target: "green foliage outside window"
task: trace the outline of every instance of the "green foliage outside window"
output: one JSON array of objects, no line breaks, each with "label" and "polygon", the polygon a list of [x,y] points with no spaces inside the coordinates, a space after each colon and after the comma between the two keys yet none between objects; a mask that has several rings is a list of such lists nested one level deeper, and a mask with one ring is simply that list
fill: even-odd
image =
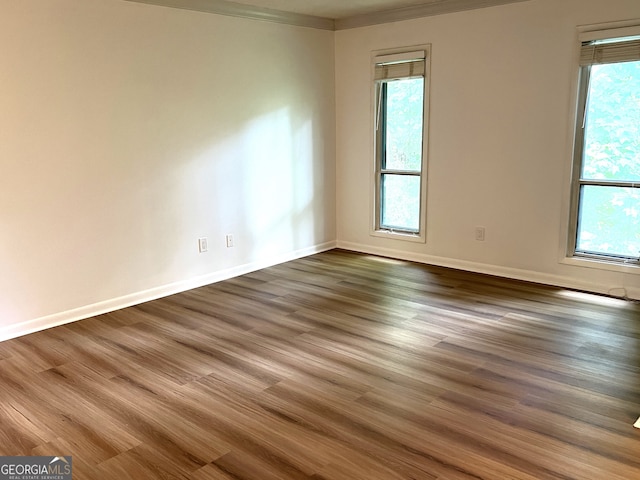
[{"label": "green foliage outside window", "polygon": [[417,232],[420,226],[420,174],[422,167],[423,115],[424,78],[413,78],[386,82],[385,135],[385,153],[382,167],[386,170],[416,172],[418,176],[392,174],[383,174],[382,179],[381,225],[385,227]]},{"label": "green foliage outside window", "polygon": [[[640,61],[591,66],[590,80],[584,140],[583,163],[581,175],[582,180],[640,182]],[[576,251],[633,257],[640,257],[640,188],[598,185],[582,185]]]}]

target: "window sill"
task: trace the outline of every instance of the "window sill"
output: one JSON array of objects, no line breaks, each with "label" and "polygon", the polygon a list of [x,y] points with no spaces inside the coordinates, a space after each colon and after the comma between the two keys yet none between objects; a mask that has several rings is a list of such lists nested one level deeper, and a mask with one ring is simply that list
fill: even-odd
[{"label": "window sill", "polygon": [[640,275],[640,263],[636,262],[624,263],[617,261],[609,261],[602,259],[579,257],[566,257],[559,262],[562,264],[604,270],[612,271],[630,274],[636,274]]},{"label": "window sill", "polygon": [[375,230],[370,233],[371,236],[396,240],[406,241],[418,243],[426,243],[426,239],[425,236],[418,234],[413,234],[402,232],[396,232],[385,230]]}]

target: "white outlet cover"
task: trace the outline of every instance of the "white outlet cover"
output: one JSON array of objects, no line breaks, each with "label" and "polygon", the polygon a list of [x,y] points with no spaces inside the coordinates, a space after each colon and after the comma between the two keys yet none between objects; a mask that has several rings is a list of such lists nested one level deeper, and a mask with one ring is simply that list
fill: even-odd
[{"label": "white outlet cover", "polygon": [[208,244],[207,239],[206,237],[202,238],[199,238],[198,240],[198,244],[199,252],[202,253],[207,252],[208,248]]}]

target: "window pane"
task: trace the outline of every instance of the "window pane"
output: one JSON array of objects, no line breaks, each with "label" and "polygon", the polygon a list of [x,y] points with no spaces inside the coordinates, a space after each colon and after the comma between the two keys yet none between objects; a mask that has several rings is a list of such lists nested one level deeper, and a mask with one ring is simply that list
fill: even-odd
[{"label": "window pane", "polygon": [[581,192],[576,251],[586,253],[595,253],[609,255],[618,255],[628,257],[640,257],[640,189],[628,187],[582,186]]},{"label": "window pane", "polygon": [[419,78],[390,81],[386,83],[386,105],[385,142],[386,150],[385,161],[382,167],[386,169],[399,170],[420,171],[422,160],[423,107],[424,78]]},{"label": "window pane", "polygon": [[381,220],[381,227],[415,232],[419,232],[420,202],[420,176],[406,175],[383,174],[382,179]]},{"label": "window pane", "polygon": [[584,156],[582,174],[582,179],[602,180],[640,181],[640,61],[592,66],[589,87],[588,106],[585,129]]}]

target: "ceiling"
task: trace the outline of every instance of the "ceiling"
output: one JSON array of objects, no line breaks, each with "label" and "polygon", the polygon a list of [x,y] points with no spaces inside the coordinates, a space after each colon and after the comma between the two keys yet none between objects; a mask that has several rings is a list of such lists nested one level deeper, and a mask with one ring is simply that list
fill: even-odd
[{"label": "ceiling", "polygon": [[337,30],[410,19],[519,2],[524,2],[530,0],[232,0],[126,0],[133,2],[146,3],[176,8],[257,19],[332,30]]}]

